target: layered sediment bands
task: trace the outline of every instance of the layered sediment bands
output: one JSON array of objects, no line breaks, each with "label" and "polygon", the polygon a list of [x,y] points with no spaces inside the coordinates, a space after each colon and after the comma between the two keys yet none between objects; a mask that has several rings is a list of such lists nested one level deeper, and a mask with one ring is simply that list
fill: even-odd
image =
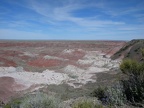
[{"label": "layered sediment bands", "polygon": [[79,88],[88,83],[89,82],[93,83],[97,81],[97,77],[96,74],[102,72],[107,72],[112,69],[118,69],[120,61],[118,60],[111,60],[109,57],[126,43],[121,41],[0,41],[0,99],[4,101],[8,101],[11,97],[16,96],[19,91],[24,92],[29,92],[33,90],[41,88],[45,85],[49,85],[53,84],[57,85],[62,84],[67,84],[75,88]]}]

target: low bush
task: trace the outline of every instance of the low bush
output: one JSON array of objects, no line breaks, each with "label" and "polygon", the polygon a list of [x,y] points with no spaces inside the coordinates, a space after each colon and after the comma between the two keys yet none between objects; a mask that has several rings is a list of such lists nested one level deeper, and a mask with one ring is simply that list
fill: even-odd
[{"label": "low bush", "polygon": [[144,63],[140,63],[136,61],[132,60],[124,60],[120,66],[121,69],[123,73],[127,75],[128,78],[126,79],[128,80],[124,80],[120,81],[122,82],[124,94],[126,95],[127,100],[133,103],[138,102],[142,102],[144,99]]},{"label": "low bush", "polygon": [[121,82],[110,87],[106,87],[108,88],[106,89],[100,87],[98,88],[93,92],[94,96],[98,97],[98,99],[107,104],[114,105],[123,105],[127,102],[129,102],[133,104],[139,103],[143,103],[144,101],[144,61],[143,63],[135,61],[130,59],[126,59],[125,61],[124,59],[120,66],[121,71],[126,75],[126,78],[123,80],[118,81]]},{"label": "low bush", "polygon": [[5,105],[4,106],[3,108],[20,108],[21,100],[16,99],[14,100],[13,100]]},{"label": "low bush", "polygon": [[105,101],[107,97],[105,93],[105,92],[107,88],[105,87],[100,86],[92,92],[92,96],[96,97],[100,100],[103,101]]},{"label": "low bush", "polygon": [[48,96],[48,95],[43,93],[37,92],[38,93],[28,95],[24,97],[19,101],[16,100],[12,101],[4,106],[4,108],[59,108],[60,101],[59,98],[56,98],[52,96]]},{"label": "low bush", "polygon": [[124,94],[123,93],[123,87],[120,83],[116,83],[115,85],[107,87],[108,88],[103,87],[99,87],[95,90],[94,90],[92,94],[94,94],[92,95],[98,98],[98,99],[102,101],[103,104],[112,105],[122,105],[126,102],[126,98]]},{"label": "low bush", "polygon": [[91,101],[87,100],[84,100],[80,101],[73,105],[72,108],[103,108],[103,105],[99,104],[95,104]]},{"label": "low bush", "polygon": [[72,107],[74,108],[92,108],[93,107],[92,102],[84,101],[83,102],[79,102]]},{"label": "low bush", "polygon": [[58,108],[60,101],[60,100],[52,96],[48,96],[47,94],[41,93],[35,93],[37,94],[27,96],[22,102],[20,105],[20,108]]},{"label": "low bush", "polygon": [[126,97],[124,93],[123,92],[123,87],[120,83],[116,83],[116,84],[110,87],[109,86],[105,92],[107,93],[105,93],[107,97],[107,103],[110,105],[116,105],[120,106],[125,104],[126,102]]},{"label": "low bush", "polygon": [[124,92],[127,98],[127,100],[133,103],[137,102],[141,102],[144,101],[144,76],[140,76],[134,77],[136,76],[130,76],[128,80],[124,80],[122,81],[124,88]]},{"label": "low bush", "polygon": [[129,76],[131,75],[135,75],[136,76],[140,74],[140,70],[141,66],[140,65],[137,61],[129,59],[125,59],[125,61],[124,59],[120,66],[121,71],[125,74]]}]

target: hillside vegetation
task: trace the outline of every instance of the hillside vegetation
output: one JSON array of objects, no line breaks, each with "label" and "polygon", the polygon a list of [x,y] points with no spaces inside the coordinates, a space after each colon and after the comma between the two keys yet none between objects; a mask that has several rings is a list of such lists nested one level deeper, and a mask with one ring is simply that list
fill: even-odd
[{"label": "hillside vegetation", "polygon": [[129,42],[124,46],[110,58],[114,59],[123,58],[128,58],[133,59],[138,61],[142,61],[143,59],[142,58],[141,49],[144,48],[144,39],[140,39],[138,40],[139,39],[133,40],[132,40]]}]

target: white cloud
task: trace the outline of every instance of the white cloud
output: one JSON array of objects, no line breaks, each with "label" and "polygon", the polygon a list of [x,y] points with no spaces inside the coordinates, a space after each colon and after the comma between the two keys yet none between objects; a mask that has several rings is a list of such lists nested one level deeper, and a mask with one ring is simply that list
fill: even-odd
[{"label": "white cloud", "polygon": [[[144,30],[143,21],[143,14],[130,14],[143,10],[143,7],[137,8],[128,7],[118,8],[113,4],[112,2],[110,6],[105,0],[92,0],[92,2],[89,0],[35,0],[23,0],[23,2],[22,3],[17,0],[14,3],[10,0],[9,1],[15,5],[21,6],[22,8],[26,8],[26,12],[24,11],[26,13],[19,12],[15,15],[7,13],[4,14],[11,16],[12,19],[9,18],[9,20],[4,20],[5,18],[6,17],[1,17],[0,20],[1,28],[8,28],[6,29],[0,29],[0,33],[3,39],[4,38],[13,38],[13,36],[19,38],[21,35],[23,38],[27,37],[39,39],[47,37],[50,40],[53,36],[57,38],[61,38],[59,35],[64,36],[63,38],[74,38],[72,37],[66,37],[75,35],[76,37],[75,38],[79,36],[86,36],[86,34],[88,39],[90,35],[94,38],[96,36],[104,36],[109,35],[113,36],[120,35],[124,36],[125,35],[130,36],[130,35],[134,36],[134,35],[138,34],[138,36],[142,36]],[[91,7],[95,9],[98,9],[99,13],[94,13],[93,17],[88,17],[90,16],[84,17],[78,17],[74,16],[73,12],[77,12],[77,10],[85,10]],[[125,15],[129,15],[134,17],[135,18],[133,22],[131,22],[127,23],[126,20],[128,20],[126,17],[124,21],[122,17]],[[4,13],[0,13],[0,15],[3,16]],[[7,29],[9,28],[14,28],[12,29]],[[27,32],[27,31],[31,31],[32,32]],[[45,34],[49,34],[48,36]],[[9,8],[8,11],[10,10]],[[24,31],[19,31],[22,30]]]},{"label": "white cloud", "polygon": [[[88,18],[79,18],[72,15],[71,12],[72,12],[79,9],[83,9],[90,6],[93,6],[91,5],[96,6],[92,4],[87,5],[89,4],[83,4],[76,2],[72,2],[72,0],[68,0],[71,2],[65,3],[67,2],[62,2],[64,3],[60,6],[55,6],[51,4],[52,5],[51,7],[49,3],[45,3],[45,4],[34,1],[32,3],[32,9],[38,13],[46,17],[52,22],[69,21],[81,26],[83,26],[90,27],[90,26],[94,27],[98,27],[110,25],[117,25],[126,24],[123,22],[118,22],[110,20],[106,20],[94,19],[93,20]],[[95,16],[94,18],[96,18]]]}]

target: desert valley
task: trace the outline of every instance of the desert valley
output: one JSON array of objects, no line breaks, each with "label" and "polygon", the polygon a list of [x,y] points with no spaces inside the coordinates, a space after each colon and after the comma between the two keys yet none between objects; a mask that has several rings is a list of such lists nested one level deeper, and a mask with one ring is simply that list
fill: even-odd
[{"label": "desert valley", "polygon": [[89,82],[90,83],[96,82],[96,74],[102,72],[107,72],[117,70],[119,66],[121,59],[113,60],[112,61],[110,57],[123,46],[127,43],[123,41],[0,41],[0,97],[3,102],[7,101],[13,96],[17,95],[17,92],[30,92],[42,88],[46,85],[57,84],[55,85],[63,84],[67,84],[72,87],[79,88]]},{"label": "desert valley", "polygon": [[29,94],[37,92],[43,92],[47,94],[59,96],[65,103],[65,108],[69,108],[70,102],[71,102],[82,97],[89,96],[93,90],[100,86],[109,86],[118,81],[121,76],[120,68],[119,67],[121,63],[123,58],[127,57],[131,51],[137,52],[135,50],[139,49],[143,47],[143,43],[135,40],[130,42],[122,41],[17,41],[15,40],[11,41],[5,40],[0,42],[0,99],[3,104],[5,104],[14,99],[17,99]]}]

